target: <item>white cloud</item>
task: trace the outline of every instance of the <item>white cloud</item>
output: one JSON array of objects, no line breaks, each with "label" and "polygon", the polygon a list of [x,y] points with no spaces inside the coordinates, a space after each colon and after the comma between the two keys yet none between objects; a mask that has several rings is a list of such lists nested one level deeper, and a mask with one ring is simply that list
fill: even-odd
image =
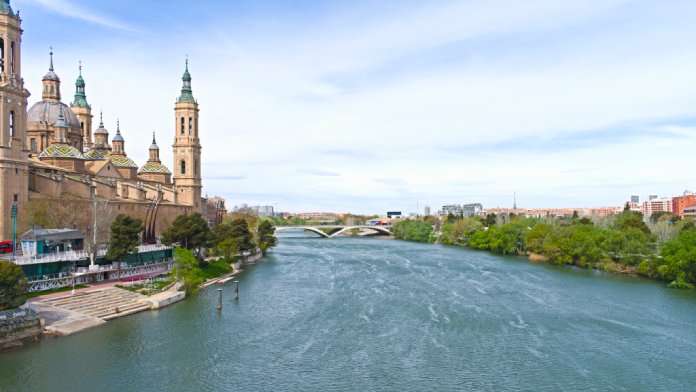
[{"label": "white cloud", "polygon": [[[645,1],[476,1],[439,1],[412,8],[379,8],[358,3],[304,20],[291,20],[272,26],[252,19],[243,24],[223,23],[193,26],[197,35],[148,36],[109,48],[107,57],[101,48],[84,48],[74,43],[57,61],[84,59],[88,98],[97,112],[103,106],[110,130],[120,116],[128,153],[142,163],[146,158],[151,129],[156,128],[164,162],[171,161],[172,105],[180,87],[184,52],[190,52],[194,94],[200,102],[206,192],[228,196],[232,204],[281,202],[281,208],[295,210],[333,209],[369,212],[427,204],[478,201],[490,206],[510,204],[515,189],[527,206],[585,206],[621,203],[627,194],[638,191],[671,194],[696,181],[693,158],[682,149],[696,142],[695,129],[683,126],[682,121],[695,118],[696,86],[696,51],[691,44],[696,28],[688,18],[695,5],[674,2],[669,15]],[[23,57],[28,89],[38,91],[46,60]],[[64,81],[74,80],[64,66],[57,69]],[[64,83],[64,95],[69,97],[70,83]],[[641,137],[631,135],[651,129]],[[607,139],[595,136],[607,131]]]},{"label": "white cloud", "polygon": [[33,3],[53,12],[69,18],[81,20],[106,27],[120,30],[134,32],[133,28],[125,24],[104,16],[99,15],[86,8],[77,5],[71,2],[64,0],[25,0],[26,2]]}]

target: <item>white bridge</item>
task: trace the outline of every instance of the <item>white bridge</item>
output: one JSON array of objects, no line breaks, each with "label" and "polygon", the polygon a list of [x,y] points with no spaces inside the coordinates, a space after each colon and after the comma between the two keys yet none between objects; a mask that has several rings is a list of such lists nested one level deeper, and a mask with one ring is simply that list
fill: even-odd
[{"label": "white bridge", "polygon": [[319,225],[317,226],[276,226],[276,232],[291,230],[301,230],[311,232],[319,235],[325,238],[332,238],[354,230],[361,232],[369,232],[362,235],[378,235],[391,236],[392,234],[391,230],[392,226],[380,225]]}]

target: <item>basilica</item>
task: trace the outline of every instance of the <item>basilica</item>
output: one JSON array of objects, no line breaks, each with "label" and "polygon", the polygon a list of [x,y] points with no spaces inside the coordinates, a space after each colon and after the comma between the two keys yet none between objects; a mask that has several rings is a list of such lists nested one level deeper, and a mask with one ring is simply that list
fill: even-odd
[{"label": "basilica", "polygon": [[53,65],[53,52],[50,53],[48,72],[42,77],[41,100],[28,107],[29,91],[25,88],[21,70],[21,20],[6,0],[0,0],[0,110],[2,117],[0,124],[0,208],[2,212],[0,230],[3,239],[10,238],[13,221],[10,212],[14,205],[17,211],[35,200],[59,200],[83,201],[86,214],[93,200],[106,200],[112,208],[120,212],[142,217],[156,203],[157,209],[158,232],[178,215],[199,211],[213,223],[224,214],[224,199],[202,197],[201,152],[198,103],[193,96],[187,59],[180,94],[174,105],[174,123],[172,129],[174,163],[169,166],[161,161],[156,136],[153,132],[148,161],[139,164],[127,155],[126,144],[127,133],[117,121],[115,130],[107,130],[100,111],[96,128],[92,125],[95,116],[87,98],[85,82],[80,65],[73,100],[68,105],[62,101],[61,81]]}]

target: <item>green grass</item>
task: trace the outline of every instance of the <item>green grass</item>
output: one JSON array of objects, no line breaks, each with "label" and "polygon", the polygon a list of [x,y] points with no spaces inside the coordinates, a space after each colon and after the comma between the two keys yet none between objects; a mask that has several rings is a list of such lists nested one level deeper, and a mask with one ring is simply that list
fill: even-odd
[{"label": "green grass", "polygon": [[224,259],[211,262],[202,268],[203,273],[206,279],[212,279],[232,272],[233,270],[231,265],[228,260]]},{"label": "green grass", "polygon": [[[33,298],[49,294],[64,292],[70,291],[72,290],[72,286],[68,286],[70,287],[66,287],[54,289],[38,292],[33,292],[27,293],[28,298]],[[90,286],[84,285],[77,285],[76,284],[75,289],[80,289],[89,287]]]}]

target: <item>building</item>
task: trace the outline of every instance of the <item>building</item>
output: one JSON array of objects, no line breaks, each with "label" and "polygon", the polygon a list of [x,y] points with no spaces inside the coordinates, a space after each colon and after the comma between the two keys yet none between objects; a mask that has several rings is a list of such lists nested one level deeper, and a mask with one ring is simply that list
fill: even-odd
[{"label": "building", "polygon": [[640,203],[640,196],[638,195],[631,195],[630,198],[630,202],[632,203],[636,203],[636,204]]},{"label": "building", "polygon": [[443,217],[448,216],[451,214],[457,217],[468,217],[480,215],[483,213],[483,208],[482,204],[478,203],[468,204],[460,205],[456,204],[444,205],[438,213],[439,216]]},{"label": "building", "polygon": [[680,217],[684,216],[684,211],[686,207],[696,206],[696,193],[685,191],[682,196],[674,197],[672,199],[672,212],[674,216],[678,216]]},{"label": "building", "polygon": [[658,212],[673,212],[672,198],[652,198],[652,196],[648,201],[644,201],[641,208],[641,213],[643,214],[645,221],[649,220],[653,213]]},{"label": "building", "polygon": [[696,218],[696,205],[692,206],[684,208],[683,213],[683,217],[687,217]]},{"label": "building", "polygon": [[122,131],[120,122],[116,121],[116,131],[111,141],[101,113],[98,129],[92,130],[92,110],[87,98],[85,80],[82,67],[78,68],[74,97],[70,105],[62,103],[61,82],[54,66],[54,56],[51,50],[48,70],[42,79],[40,100],[28,107],[29,92],[23,84],[21,61],[21,19],[11,8],[8,0],[0,0],[0,109],[2,116],[0,128],[0,234],[4,239],[11,236],[12,221],[9,211],[16,203],[21,215],[32,202],[49,200],[57,203],[69,199],[78,203],[86,215],[92,214],[92,201],[105,199],[111,208],[118,212],[150,219],[158,232],[178,215],[203,211],[201,164],[201,149],[198,116],[198,103],[193,97],[187,59],[180,96],[174,104],[175,120],[173,140],[173,172],[159,160],[159,148],[154,137],[149,149],[149,159],[140,167],[128,156],[126,146],[127,126]]},{"label": "building", "polygon": [[387,218],[392,219],[400,219],[402,216],[402,212],[400,211],[388,211],[386,214]]},{"label": "building", "polygon": [[274,210],[273,206],[253,206],[255,207],[251,207],[257,214],[258,216],[263,217],[271,217],[275,216],[274,214]]},{"label": "building", "polygon": [[426,216],[430,216],[431,214],[431,207],[427,205],[425,206],[424,207],[424,215]]}]

